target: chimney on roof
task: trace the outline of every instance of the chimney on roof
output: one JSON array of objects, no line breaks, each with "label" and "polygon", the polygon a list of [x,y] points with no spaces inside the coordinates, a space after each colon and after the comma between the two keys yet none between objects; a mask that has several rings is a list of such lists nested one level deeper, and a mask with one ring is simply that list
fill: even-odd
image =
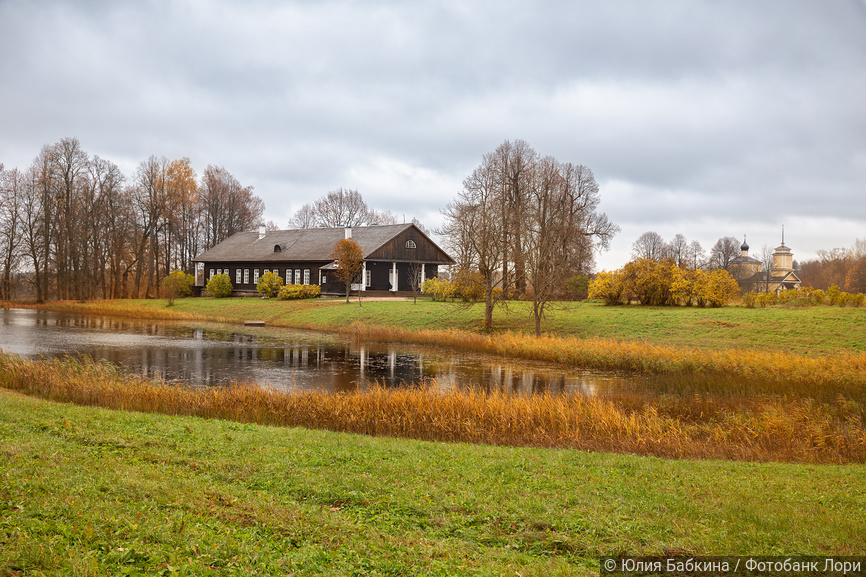
[{"label": "chimney on roof", "polygon": [[259,229],[259,234],[258,238],[261,239],[265,237],[266,233],[266,227],[264,224],[260,224]]},{"label": "chimney on roof", "polygon": [[344,229],[345,235],[345,239],[351,239],[352,237],[352,227],[348,226],[345,226]]}]

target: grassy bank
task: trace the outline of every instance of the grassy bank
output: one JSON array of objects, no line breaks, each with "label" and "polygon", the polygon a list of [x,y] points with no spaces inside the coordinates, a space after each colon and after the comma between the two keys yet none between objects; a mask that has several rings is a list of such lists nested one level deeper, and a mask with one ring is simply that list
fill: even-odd
[{"label": "grassy bank", "polygon": [[[850,397],[850,393],[866,389],[866,309],[831,307],[752,309],[733,308],[707,309],[622,307],[614,308],[588,303],[566,303],[552,315],[551,323],[570,327],[537,339],[530,331],[512,330],[487,335],[473,329],[474,315],[483,314],[479,308],[469,309],[453,303],[391,301],[349,305],[336,301],[287,302],[255,299],[183,299],[175,307],[165,307],[165,301],[98,301],[87,303],[52,303],[46,307],[63,311],[120,315],[137,318],[212,320],[237,323],[247,319],[265,320],[269,325],[330,330],[352,335],[363,341],[398,342],[447,347],[474,352],[552,362],[589,368],[614,369],[662,374],[724,375],[780,392],[794,388],[810,390],[820,386]],[[514,303],[506,316],[517,317],[525,303]]]},{"label": "grassy bank", "polygon": [[[690,307],[608,307],[592,302],[560,303],[551,311],[544,324],[546,332],[552,336],[652,342],[657,345],[706,349],[746,349],[811,354],[866,351],[866,308],[818,306],[800,308],[780,306],[754,309],[727,307],[715,309]],[[467,307],[459,303],[441,303],[419,298],[417,305],[409,301],[376,301],[348,304],[339,300],[285,301],[244,298],[218,299],[178,299],[171,308],[165,300],[126,300],[48,303],[45,308],[146,318],[210,319],[235,322],[251,319],[264,320],[273,325],[324,330],[337,330],[353,323],[365,326],[398,327],[409,330],[455,330],[480,333],[483,320],[483,305]],[[529,303],[514,302],[507,309],[498,309],[495,317],[496,333],[535,334]]]},{"label": "grassy bank", "polygon": [[225,419],[249,423],[307,428],[434,441],[581,449],[669,457],[825,463],[866,462],[866,428],[862,404],[842,397],[821,403],[795,396],[703,394],[653,397],[625,391],[604,398],[570,395],[518,397],[461,390],[438,390],[433,382],[429,388],[390,390],[378,387],[335,395],[317,392],[282,392],[263,389],[255,385],[197,389],[150,382],[136,376],[121,374],[113,365],[73,360],[31,361],[0,354],[0,386],[47,399],[117,409]]},{"label": "grassy bank", "polygon": [[551,575],[596,574],[599,554],[858,554],[866,548],[866,495],[861,466],[792,465],[701,461],[675,461],[609,454],[397,440],[292,428],[271,428],[226,421],[122,412],[52,403],[0,391],[0,574],[48,575],[250,575]]}]

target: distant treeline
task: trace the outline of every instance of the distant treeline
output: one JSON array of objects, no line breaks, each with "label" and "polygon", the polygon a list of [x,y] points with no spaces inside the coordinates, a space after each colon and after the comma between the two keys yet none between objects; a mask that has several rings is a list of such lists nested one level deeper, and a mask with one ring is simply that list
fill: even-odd
[{"label": "distant treeline", "polygon": [[208,165],[200,179],[187,158],[171,160],[153,156],[140,163],[134,174],[127,177],[114,162],[86,154],[77,138],[65,138],[54,144],[44,146],[27,169],[0,167],[0,299],[7,300],[22,294],[34,296],[39,302],[52,299],[131,298],[157,296],[161,279],[173,270],[191,271],[193,257],[233,234],[254,227],[262,218],[264,203],[223,167]]}]

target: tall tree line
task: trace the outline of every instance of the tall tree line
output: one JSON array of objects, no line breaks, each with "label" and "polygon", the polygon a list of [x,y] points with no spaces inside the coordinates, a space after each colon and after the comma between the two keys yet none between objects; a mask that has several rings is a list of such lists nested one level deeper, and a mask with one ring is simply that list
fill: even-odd
[{"label": "tall tree line", "polygon": [[131,177],[126,177],[115,163],[86,153],[76,138],[65,138],[54,144],[45,146],[26,170],[7,169],[0,163],[0,299],[11,299],[15,276],[20,274],[31,285],[38,302],[54,299],[131,298],[158,296],[160,280],[174,269],[192,272],[192,257],[239,231],[249,230],[261,221],[264,203],[222,167],[208,165],[200,181],[187,158],[171,160],[153,156],[142,162]]},{"label": "tall tree line", "polygon": [[562,162],[552,157],[540,155],[524,141],[504,141],[495,151],[484,156],[481,163],[464,181],[458,196],[444,209],[445,223],[438,232],[444,237],[446,247],[455,259],[459,270],[475,273],[483,285],[485,304],[485,328],[492,328],[494,306],[502,300],[517,297],[531,299],[537,334],[541,333],[541,320],[550,303],[563,290],[566,280],[576,274],[587,274],[593,266],[594,249],[605,248],[620,229],[597,210],[600,199],[599,188],[591,170],[585,166]]}]

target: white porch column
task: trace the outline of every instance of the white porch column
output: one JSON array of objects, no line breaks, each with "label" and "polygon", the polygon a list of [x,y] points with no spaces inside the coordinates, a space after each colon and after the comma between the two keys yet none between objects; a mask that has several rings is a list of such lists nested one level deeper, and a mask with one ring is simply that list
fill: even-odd
[{"label": "white porch column", "polygon": [[363,261],[362,266],[362,273],[361,284],[360,282],[361,287],[360,290],[362,291],[366,291],[366,282],[367,276],[366,261]]},{"label": "white porch column", "polygon": [[398,279],[397,262],[392,262],[391,281],[392,286],[391,290],[394,292],[398,292]]},{"label": "white porch column", "polygon": [[421,267],[420,283],[423,284],[425,280],[425,268],[426,264],[422,262]]}]

